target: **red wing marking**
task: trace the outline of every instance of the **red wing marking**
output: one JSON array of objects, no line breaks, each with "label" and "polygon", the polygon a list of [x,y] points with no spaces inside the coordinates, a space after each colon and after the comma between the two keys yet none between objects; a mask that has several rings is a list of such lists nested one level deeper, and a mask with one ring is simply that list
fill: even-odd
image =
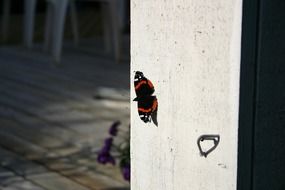
[{"label": "red wing marking", "polygon": [[140,88],[141,85],[146,84],[147,84],[147,82],[143,80],[144,81],[139,82],[135,87],[136,90]]},{"label": "red wing marking", "polygon": [[148,113],[152,111],[151,107],[150,109],[138,108],[139,111],[147,113]]},{"label": "red wing marking", "polygon": [[149,80],[147,81],[150,88],[154,88],[154,87],[151,81]]},{"label": "red wing marking", "polygon": [[156,98],[153,102],[152,109],[152,111],[156,110],[158,105],[157,99]]}]

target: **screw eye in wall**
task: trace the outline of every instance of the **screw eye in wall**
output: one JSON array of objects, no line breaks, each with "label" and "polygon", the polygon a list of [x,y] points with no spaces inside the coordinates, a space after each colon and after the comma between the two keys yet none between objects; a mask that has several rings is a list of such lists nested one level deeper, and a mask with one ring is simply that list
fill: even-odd
[{"label": "screw eye in wall", "polygon": [[[215,135],[205,134],[206,135],[202,135],[198,138],[197,143],[200,153],[200,155],[205,157],[206,158],[211,152],[215,150],[218,145],[220,141],[220,137],[219,135]],[[213,141],[213,143],[214,143],[212,147],[207,150],[203,150],[202,145],[201,147],[201,143],[204,141]]]}]

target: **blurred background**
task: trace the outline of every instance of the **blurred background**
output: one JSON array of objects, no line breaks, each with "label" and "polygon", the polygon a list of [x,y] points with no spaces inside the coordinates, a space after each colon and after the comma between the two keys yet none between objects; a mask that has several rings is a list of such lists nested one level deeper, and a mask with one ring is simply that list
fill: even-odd
[{"label": "blurred background", "polygon": [[[129,176],[130,163],[121,162],[120,155],[113,155],[115,162],[108,160],[98,160],[98,156],[104,145],[104,140],[110,136],[116,145],[129,140],[129,111],[130,21],[129,0],[0,0],[0,167],[0,189],[9,190],[86,190],[90,189],[119,190],[129,189]],[[118,133],[109,132],[110,126],[114,128],[114,122],[119,123]]]}]

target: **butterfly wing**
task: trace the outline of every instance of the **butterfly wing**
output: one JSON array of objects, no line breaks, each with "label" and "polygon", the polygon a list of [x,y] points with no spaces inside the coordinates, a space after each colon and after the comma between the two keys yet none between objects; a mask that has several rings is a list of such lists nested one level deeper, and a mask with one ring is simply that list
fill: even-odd
[{"label": "butterfly wing", "polygon": [[152,112],[151,117],[152,120],[155,125],[158,126],[157,117],[157,111],[153,111],[155,112]]},{"label": "butterfly wing", "polygon": [[138,112],[141,120],[145,122],[146,123],[153,121],[156,126],[157,124],[157,110],[158,106],[156,97],[154,96],[145,96],[147,97],[143,97],[138,100]]},{"label": "butterfly wing", "polygon": [[157,99],[154,95],[154,98],[152,108],[151,118],[153,122],[156,126],[158,126],[157,117],[158,103]]},{"label": "butterfly wing", "polygon": [[150,96],[155,92],[154,87],[151,81],[146,78],[142,72],[138,71],[135,74],[135,78],[134,83],[136,95],[137,97]]},{"label": "butterfly wing", "polygon": [[138,102],[138,112],[141,120],[145,122],[146,123],[153,121],[153,122],[156,126],[158,125],[157,118],[157,114],[158,104],[156,96],[152,96],[155,90],[153,85],[151,81],[146,78],[142,72],[138,71],[135,74],[134,83],[135,91],[137,97],[133,100]]}]

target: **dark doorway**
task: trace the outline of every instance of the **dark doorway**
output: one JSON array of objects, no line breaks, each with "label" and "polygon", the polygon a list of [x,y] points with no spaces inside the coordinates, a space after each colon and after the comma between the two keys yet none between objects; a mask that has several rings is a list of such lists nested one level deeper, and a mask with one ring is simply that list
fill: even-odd
[{"label": "dark doorway", "polygon": [[239,129],[239,146],[238,169],[238,190],[278,190],[285,189],[285,18],[285,0],[268,1],[262,0],[253,0],[251,1],[244,1],[243,14],[241,72],[240,110]]}]

